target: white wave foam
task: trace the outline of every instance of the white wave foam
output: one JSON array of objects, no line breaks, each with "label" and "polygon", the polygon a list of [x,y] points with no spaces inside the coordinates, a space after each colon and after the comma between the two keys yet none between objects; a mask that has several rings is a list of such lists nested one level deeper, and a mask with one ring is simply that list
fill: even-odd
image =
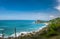
[{"label": "white wave foam", "polygon": [[4,30],[5,29],[0,29],[0,30]]},{"label": "white wave foam", "polygon": [[2,37],[2,34],[0,34],[0,37]]},{"label": "white wave foam", "polygon": [[[24,32],[26,31],[22,32],[18,32],[16,33],[16,37],[21,36],[22,33],[24,34],[22,35],[26,35],[26,34],[34,32],[34,31],[28,32]],[[48,25],[48,23],[44,23],[45,25],[41,27],[37,30],[35,32],[37,32]],[[15,33],[14,33],[9,36],[10,37],[15,37]],[[6,38],[8,38],[8,36],[3,36]],[[1,35],[2,35],[2,34],[1,33]]]},{"label": "white wave foam", "polygon": [[45,25],[41,27],[37,30],[35,31],[37,32],[41,30],[46,27],[48,27],[46,26],[50,23],[44,23]]},{"label": "white wave foam", "polygon": [[[21,33],[16,33],[16,37],[20,36],[22,33],[24,34],[22,35],[26,35],[26,34],[31,32],[20,32]],[[15,37],[15,33],[11,35],[9,36],[11,37]]]},{"label": "white wave foam", "polygon": [[35,22],[32,22],[32,24],[35,24]]},{"label": "white wave foam", "polygon": [[[5,37],[4,35],[4,38],[8,38],[7,34]],[[2,34],[0,34],[0,37],[2,37]]]}]

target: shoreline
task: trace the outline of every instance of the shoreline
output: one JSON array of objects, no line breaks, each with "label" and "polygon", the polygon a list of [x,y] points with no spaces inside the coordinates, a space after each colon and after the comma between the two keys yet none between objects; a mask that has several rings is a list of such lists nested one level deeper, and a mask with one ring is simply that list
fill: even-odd
[{"label": "shoreline", "polygon": [[[17,33],[19,32],[16,33],[17,36],[16,37],[18,37],[22,35],[20,34],[26,35],[30,33],[36,32],[34,33],[38,32],[44,28],[48,25],[48,23],[44,23],[42,24],[46,24],[45,25],[41,27],[37,30],[29,32],[23,32],[25,31],[21,32]],[[4,36],[4,38],[6,38],[13,37],[14,39],[15,35],[15,33],[14,33],[9,36]],[[0,34],[0,37],[3,37],[1,35],[3,34]]]},{"label": "shoreline", "polygon": [[44,23],[45,25],[41,27],[37,30],[35,31],[38,32],[44,28],[47,27],[48,23]]},{"label": "shoreline", "polygon": [[[16,33],[18,38],[20,36],[22,35],[20,34],[26,35],[30,33],[37,32],[38,32],[42,29],[46,27],[48,24],[49,23],[44,23],[42,24],[46,24],[38,29],[39,30],[28,32],[24,32]],[[15,35],[13,34],[9,37],[15,37]]]}]

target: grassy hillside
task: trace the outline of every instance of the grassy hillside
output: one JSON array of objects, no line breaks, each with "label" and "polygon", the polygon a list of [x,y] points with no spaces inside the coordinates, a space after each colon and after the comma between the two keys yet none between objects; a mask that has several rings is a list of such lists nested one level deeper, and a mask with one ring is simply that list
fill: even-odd
[{"label": "grassy hillside", "polygon": [[19,36],[18,39],[60,39],[60,18],[56,18],[54,19],[53,19],[49,21],[49,25],[38,32],[36,32],[30,33],[24,36],[23,37],[23,33],[22,36]]},{"label": "grassy hillside", "polygon": [[22,35],[14,39],[60,39],[60,18],[56,18],[54,19],[53,19],[49,21],[49,25],[46,26],[48,27],[46,27],[41,30],[37,32],[29,33],[26,35],[20,34]]},{"label": "grassy hillside", "polygon": [[45,30],[44,34],[43,32],[43,36],[44,36],[51,39],[55,39],[59,38],[60,39],[60,18],[57,18],[49,21],[49,25],[48,25],[47,30]]}]

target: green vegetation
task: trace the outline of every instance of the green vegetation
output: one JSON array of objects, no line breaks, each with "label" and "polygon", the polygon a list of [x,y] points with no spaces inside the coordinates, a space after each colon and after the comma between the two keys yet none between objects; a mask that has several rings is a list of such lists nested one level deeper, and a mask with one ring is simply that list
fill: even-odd
[{"label": "green vegetation", "polygon": [[46,31],[44,32],[43,36],[47,37],[47,38],[55,36],[59,36],[58,35],[60,36],[60,18],[56,18],[56,19],[51,20],[50,19],[49,24],[47,28],[47,34]]},{"label": "green vegetation", "polygon": [[[48,22],[50,24],[46,26],[48,27],[43,28],[43,29],[37,32],[29,33],[26,35],[20,34],[22,35],[16,38],[17,39],[60,39],[60,18],[57,18],[53,19]],[[13,37],[13,39],[14,39],[14,38]]]},{"label": "green vegetation", "polygon": [[38,32],[36,32],[30,33],[26,35],[22,35],[17,38],[20,39],[60,39],[60,18],[56,18],[54,19],[53,19],[49,21],[49,25]]},{"label": "green vegetation", "polygon": [[60,18],[55,18],[57,19],[50,20],[50,24],[47,26],[49,27],[48,32],[49,30],[48,34],[49,32],[51,36],[51,34],[55,35],[59,35],[60,33]]}]

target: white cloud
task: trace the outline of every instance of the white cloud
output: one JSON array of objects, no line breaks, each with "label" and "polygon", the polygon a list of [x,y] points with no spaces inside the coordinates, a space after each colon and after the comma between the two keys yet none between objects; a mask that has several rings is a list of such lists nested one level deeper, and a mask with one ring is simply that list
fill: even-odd
[{"label": "white cloud", "polygon": [[54,18],[54,16],[52,15],[50,15],[50,18]]},{"label": "white cloud", "polygon": [[55,7],[56,9],[60,11],[60,5],[59,5]]},{"label": "white cloud", "polygon": [[60,2],[60,0],[57,1]]},{"label": "white cloud", "polygon": [[49,20],[56,18],[54,15],[50,15],[49,18]]},{"label": "white cloud", "polygon": [[60,0],[57,0],[58,4],[56,7],[53,8],[57,9],[59,12],[60,10]]}]

